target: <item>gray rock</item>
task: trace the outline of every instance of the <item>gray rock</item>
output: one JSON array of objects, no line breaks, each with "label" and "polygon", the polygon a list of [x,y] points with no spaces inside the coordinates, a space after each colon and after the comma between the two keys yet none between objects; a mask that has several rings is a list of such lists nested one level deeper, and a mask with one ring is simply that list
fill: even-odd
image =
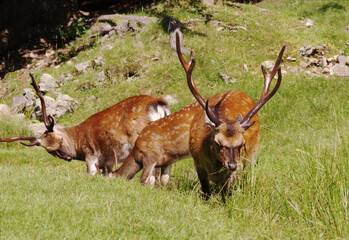
[{"label": "gray rock", "polygon": [[62,116],[66,113],[69,112],[73,112],[77,107],[79,103],[76,99],[73,98],[68,95],[64,94],[59,94],[59,95],[56,100],[56,104],[55,117],[58,118]]},{"label": "gray rock", "polygon": [[243,68],[247,73],[249,70],[249,69],[247,65],[248,64],[243,64]]},{"label": "gray rock", "polygon": [[101,85],[105,83],[106,79],[106,77],[104,71],[102,71],[98,73],[97,76],[97,80],[96,85]]},{"label": "gray rock", "polygon": [[88,68],[91,66],[91,62],[90,61],[86,61],[75,65],[75,67],[79,73],[83,73],[87,72]]},{"label": "gray rock", "polygon": [[33,133],[35,137],[39,137],[47,130],[43,122],[39,122],[41,123],[34,123],[29,125],[28,128],[32,133],[33,131]]},{"label": "gray rock", "polygon": [[139,24],[146,25],[158,21],[158,18],[152,17],[142,16],[130,15],[112,14],[110,15],[103,15],[97,18],[97,20],[102,21],[117,22],[118,20],[122,20],[135,22]]},{"label": "gray rock", "polygon": [[73,79],[73,75],[69,72],[68,73],[64,73],[60,74],[60,80],[62,85],[65,85],[68,81]]},{"label": "gray rock", "polygon": [[38,85],[40,90],[43,92],[53,91],[57,86],[58,88],[57,81],[54,77],[49,74],[44,73],[40,79],[40,83]]},{"label": "gray rock", "polygon": [[0,116],[5,115],[9,115],[11,114],[10,110],[11,111],[9,107],[8,106],[4,104],[0,104]]},{"label": "gray rock", "polygon": [[338,55],[337,61],[338,59],[338,64],[341,65],[346,65],[346,64],[348,60],[346,59],[349,57],[341,55],[339,57]]},{"label": "gray rock", "polygon": [[[46,96],[44,96],[45,105],[46,107],[46,111],[47,115],[50,115],[55,116],[56,114],[56,106],[55,101],[52,97]],[[40,100],[38,97],[35,101],[34,106],[34,110],[31,117],[33,120],[37,119],[42,121],[43,119],[41,104]]]},{"label": "gray rock", "polygon": [[319,61],[319,66],[321,67],[325,67],[329,64],[327,64],[327,59],[324,57],[322,57]]},{"label": "gray rock", "polygon": [[94,69],[99,68],[97,67],[102,67],[105,63],[105,62],[101,56],[98,56],[97,59],[92,60],[91,64]]},{"label": "gray rock", "polygon": [[310,65],[310,63],[305,61],[300,61],[299,66],[302,68],[308,68]]},{"label": "gray rock", "polygon": [[110,32],[113,28],[109,23],[105,22],[97,22],[99,23],[95,25],[88,31],[92,34],[97,33],[101,33],[103,35]]},{"label": "gray rock", "polygon": [[265,69],[267,72],[271,72],[274,66],[275,62],[273,61],[267,60],[269,61],[264,61],[262,64],[262,65]]},{"label": "gray rock", "polygon": [[27,98],[25,96],[21,95],[17,96],[14,96],[11,101],[11,104],[10,108],[13,113],[18,113],[23,112],[24,108],[25,110]]},{"label": "gray rock", "polygon": [[329,68],[326,67],[322,69],[322,74],[330,74],[331,72]]},{"label": "gray rock", "polygon": [[309,57],[308,62],[311,66],[318,66],[319,64],[319,60],[316,58],[310,58]]},{"label": "gray rock", "polygon": [[298,59],[288,56],[286,59],[286,60],[292,62],[294,62]]},{"label": "gray rock", "polygon": [[288,69],[288,72],[291,73],[299,73],[300,71],[300,69],[296,67],[292,67]]},{"label": "gray rock", "polygon": [[226,84],[233,83],[237,82],[236,81],[236,79],[229,76],[229,75],[221,73],[219,73],[219,76],[224,80]]},{"label": "gray rock", "polygon": [[335,75],[340,76],[349,77],[349,66],[337,64],[336,64],[330,69],[331,71],[331,75]]}]

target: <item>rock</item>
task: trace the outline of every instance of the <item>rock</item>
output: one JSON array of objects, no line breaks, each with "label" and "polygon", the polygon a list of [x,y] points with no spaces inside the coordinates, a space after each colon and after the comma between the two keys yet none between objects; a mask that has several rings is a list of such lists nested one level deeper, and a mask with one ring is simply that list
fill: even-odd
[{"label": "rock", "polygon": [[19,113],[23,111],[25,109],[27,98],[25,96],[21,95],[17,96],[14,96],[11,101],[11,107],[10,105],[11,112],[15,113]]},{"label": "rock", "polygon": [[293,68],[289,68],[288,71],[288,72],[293,73],[299,73],[300,71],[300,69],[296,67],[291,67]]},{"label": "rock", "polygon": [[[50,115],[55,116],[56,112],[55,108],[56,108],[55,100],[51,97],[47,96],[44,96],[45,105],[46,107],[46,111],[47,115]],[[42,121],[43,119],[41,104],[40,100],[38,97],[35,101],[34,106],[34,110],[31,117],[33,120],[37,119]]]},{"label": "rock", "polygon": [[53,91],[57,86],[58,88],[57,81],[52,75],[44,73],[40,79],[40,83],[38,85],[40,90],[43,92]]},{"label": "rock", "polygon": [[247,31],[247,28],[244,26],[238,26],[228,25],[229,30],[233,32],[237,32],[238,30],[242,30]]},{"label": "rock", "polygon": [[4,115],[9,115],[11,114],[10,110],[11,111],[9,107],[8,106],[4,104],[0,104],[0,117]]},{"label": "rock", "polygon": [[101,49],[104,50],[110,50],[114,47],[112,45],[108,44],[104,45],[103,45]]},{"label": "rock", "polygon": [[310,65],[310,63],[305,61],[300,61],[299,66],[302,68],[308,68]]},{"label": "rock", "polygon": [[329,74],[331,72],[329,68],[326,67],[322,69],[322,74]]},{"label": "rock", "polygon": [[297,59],[289,56],[285,59],[290,62],[295,62]]},{"label": "rock", "polygon": [[87,72],[88,67],[90,67],[90,61],[86,61],[75,65],[75,67],[79,73],[83,73]]},{"label": "rock", "polygon": [[249,69],[247,65],[248,64],[243,64],[243,68],[247,73],[249,70]]},{"label": "rock", "polygon": [[273,68],[275,63],[273,62],[275,61],[270,61],[271,60],[267,61],[264,61],[262,64],[262,65],[265,69],[267,72],[271,72]]},{"label": "rock", "polygon": [[313,20],[309,19],[306,19],[304,23],[306,27],[310,28],[314,28],[315,27],[314,24]]},{"label": "rock", "polygon": [[97,99],[96,96],[92,95],[88,98],[89,101],[93,101]]},{"label": "rock", "polygon": [[321,67],[325,67],[329,64],[327,64],[327,59],[324,57],[322,57],[319,61],[319,66]]},{"label": "rock", "polygon": [[308,61],[309,65],[312,66],[318,66],[319,64],[319,60],[316,58],[309,58]]},{"label": "rock", "polygon": [[219,73],[219,76],[224,80],[226,84],[233,83],[237,82],[236,81],[236,79],[229,76],[229,75],[221,73]]},{"label": "rock", "polygon": [[148,24],[157,22],[158,20],[158,18],[152,17],[143,16],[127,15],[116,14],[112,14],[110,15],[103,15],[97,18],[98,21],[104,21],[116,23],[119,20],[124,20],[128,22],[134,22],[138,24],[144,25],[148,25]]},{"label": "rock", "polygon": [[330,69],[331,71],[331,75],[335,75],[340,76],[349,77],[349,66],[337,64],[336,64]]},{"label": "rock", "polygon": [[341,55],[339,56],[338,56],[337,60],[339,65],[346,65],[346,63],[348,60],[347,59],[348,57]]},{"label": "rock", "polygon": [[113,28],[109,23],[105,22],[98,22],[97,24],[90,28],[89,32],[92,34],[96,33],[100,33],[101,35],[105,35],[105,34],[110,32]]},{"label": "rock", "polygon": [[167,95],[163,97],[168,103],[170,105],[179,103],[179,100],[173,96],[169,95]]},{"label": "rock", "polygon": [[62,116],[66,113],[69,112],[73,112],[77,107],[79,103],[76,99],[73,98],[68,95],[64,94],[59,94],[59,95],[56,100],[56,110],[55,117],[58,118]]},{"label": "rock", "polygon": [[39,122],[41,123],[34,123],[29,125],[28,128],[32,133],[33,131],[33,133],[35,137],[39,137],[47,130],[43,122]]},{"label": "rock", "polygon": [[105,62],[101,56],[100,56],[98,57],[97,58],[97,59],[92,60],[91,64],[94,70],[95,69],[99,67],[102,67],[105,63]]},{"label": "rock", "polygon": [[97,80],[96,85],[101,85],[105,83],[106,77],[104,71],[102,71],[98,73],[97,76]]},{"label": "rock", "polygon": [[68,81],[73,79],[73,75],[69,72],[68,73],[64,73],[60,74],[60,80],[62,85],[65,85]]}]

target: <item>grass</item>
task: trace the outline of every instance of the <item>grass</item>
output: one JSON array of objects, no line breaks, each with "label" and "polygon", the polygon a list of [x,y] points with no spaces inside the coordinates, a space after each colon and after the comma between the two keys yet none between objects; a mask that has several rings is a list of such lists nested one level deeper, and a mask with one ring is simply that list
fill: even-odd
[{"label": "grass", "polygon": [[[173,166],[170,187],[150,189],[139,184],[139,174],[134,180],[112,179],[85,174],[85,163],[77,161],[67,162],[54,158],[38,147],[26,148],[18,143],[0,144],[0,181],[1,189],[0,208],[1,214],[0,233],[2,239],[155,239],[159,238],[178,239],[347,239],[349,234],[349,155],[349,116],[348,79],[339,77],[312,77],[307,74],[283,74],[283,82],[278,92],[259,112],[261,124],[261,144],[258,156],[258,165],[249,169],[246,180],[240,184],[224,206],[220,200],[219,188],[207,203],[200,198],[200,187],[191,159],[181,160]],[[342,29],[349,20],[348,12],[349,4],[344,1],[274,1],[268,0],[256,5],[242,5],[241,9],[223,6],[209,8],[176,1],[159,4],[151,10],[144,10],[141,15],[172,16],[187,22],[183,31],[185,47],[193,50],[197,62],[193,75],[202,96],[212,96],[219,92],[234,89],[244,91],[257,100],[262,88],[262,75],[260,71],[260,63],[266,60],[275,60],[283,43],[288,45],[286,55],[296,57],[300,46],[325,43],[329,50],[329,55],[348,50],[345,44],[347,33]],[[127,97],[138,94],[175,95],[180,102],[170,107],[174,111],[192,102],[193,98],[185,83],[185,75],[174,52],[169,49],[169,37],[158,22],[135,37],[127,34],[124,38],[112,37],[107,44],[114,46],[112,50],[103,50],[99,44],[79,53],[72,61],[76,63],[101,57],[106,60],[105,67],[82,74],[77,73],[68,63],[63,63],[60,68],[47,68],[34,73],[38,79],[45,71],[58,78],[61,73],[71,72],[77,82],[70,82],[62,88],[63,92],[81,100],[78,110],[58,120],[62,125],[76,125],[91,115]],[[29,121],[0,118],[0,137],[6,137],[32,134],[25,129]],[[12,96],[20,94],[23,88],[30,87],[28,77],[27,86],[22,75],[17,72],[10,74],[5,80],[10,86],[7,99],[2,102],[9,104]],[[227,29],[217,32],[215,26],[194,19],[204,20],[208,14],[224,24],[246,26],[248,31],[231,32]],[[110,79],[105,85],[83,90],[79,87],[86,82],[93,84],[97,73],[102,70],[109,73]],[[236,83],[228,85],[218,78],[219,71],[238,79]],[[301,21],[306,18],[314,19],[315,29],[301,28]],[[131,83],[126,81],[130,70],[136,72]],[[94,101],[86,101],[92,94],[98,98]],[[250,72],[243,71],[243,63],[248,65]],[[83,37],[74,44],[78,45],[84,41]],[[151,59],[159,57],[157,61]]]}]

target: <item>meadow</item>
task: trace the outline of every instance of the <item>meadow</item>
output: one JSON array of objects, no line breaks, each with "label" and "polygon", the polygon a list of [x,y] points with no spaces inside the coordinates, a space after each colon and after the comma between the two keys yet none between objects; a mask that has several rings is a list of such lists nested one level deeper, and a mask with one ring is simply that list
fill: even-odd
[{"label": "meadow", "polygon": [[[17,143],[0,143],[0,183],[1,187],[0,208],[0,239],[248,239],[348,239],[349,233],[349,89],[348,78],[328,75],[314,76],[300,72],[294,73],[283,73],[282,85],[275,95],[258,113],[261,124],[261,139],[257,165],[248,169],[246,179],[239,184],[224,205],[219,194],[220,189],[213,187],[214,193],[208,202],[200,197],[200,185],[191,158],[179,161],[172,168],[169,187],[146,188],[139,183],[139,175],[129,181],[118,179],[87,175],[85,163],[78,161],[67,162],[52,157],[45,150],[38,147],[27,148]],[[283,44],[288,45],[283,59],[288,56],[297,57],[297,50],[306,45],[326,44],[329,56],[337,55],[340,51],[345,55],[349,55],[348,32],[344,30],[349,21],[349,1],[308,1],[266,0],[256,5],[242,4],[240,8],[223,5],[209,7],[185,1],[162,2],[134,14],[161,17],[169,16],[181,20],[185,47],[193,50],[196,61],[193,77],[202,96],[207,97],[223,91],[236,89],[245,92],[257,101],[263,88],[263,76],[260,69],[261,63],[266,60],[275,60]],[[136,35],[128,34],[122,37],[114,36],[106,42],[114,47],[107,51],[97,44],[78,53],[72,61],[77,63],[102,56],[106,61],[104,70],[111,79],[104,85],[88,89],[81,89],[82,84],[93,83],[100,68],[80,74],[71,65],[64,62],[59,68],[44,68],[33,73],[39,79],[43,73],[49,73],[58,78],[61,73],[72,72],[75,79],[62,87],[62,92],[80,100],[79,108],[73,113],[68,114],[57,121],[62,125],[76,125],[94,113],[104,109],[127,97],[138,94],[149,94],[158,96],[173,95],[180,101],[170,106],[173,112],[194,101],[186,83],[185,75],[175,52],[170,49],[168,31],[158,22]],[[32,134],[25,128],[31,121],[2,117],[0,121],[0,137],[7,137]],[[7,97],[0,102],[9,104],[12,96],[22,94],[24,88],[30,88],[29,81],[23,85],[19,80],[20,73],[9,73],[4,80],[11,84]],[[218,76],[220,72],[233,77],[237,82],[227,84]],[[315,28],[305,28],[301,22],[308,18],[314,21]],[[78,47],[88,40],[88,32],[71,46]],[[247,30],[230,31],[228,25],[245,26]],[[285,61],[280,65],[282,69],[299,63],[299,59],[294,63]],[[224,28],[218,31],[212,20],[218,21]],[[126,73],[131,67],[135,73],[130,80]],[[92,94],[98,98],[94,101],[87,100]],[[243,64],[248,65],[249,71],[244,70]]]}]

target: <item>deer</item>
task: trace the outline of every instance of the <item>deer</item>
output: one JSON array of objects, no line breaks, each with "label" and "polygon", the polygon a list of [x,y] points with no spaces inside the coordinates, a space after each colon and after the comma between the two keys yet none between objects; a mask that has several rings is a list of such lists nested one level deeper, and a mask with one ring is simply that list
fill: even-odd
[{"label": "deer", "polygon": [[104,174],[110,176],[113,174],[113,166],[119,162],[122,163],[132,149],[136,140],[142,129],[150,123],[170,114],[168,103],[163,98],[146,95],[141,95],[129,97],[106,109],[94,114],[78,125],[70,127],[65,127],[55,126],[54,118],[46,113],[46,107],[43,95],[38,86],[32,74],[29,74],[32,80],[31,84],[35,90],[41,102],[43,119],[46,130],[40,137],[29,137],[23,136],[8,138],[0,138],[0,142],[29,141],[29,143],[20,142],[22,145],[30,147],[35,146],[43,147],[47,152],[53,156],[67,161],[76,160],[86,161],[87,173],[94,175],[97,173],[101,173],[100,168]]},{"label": "deer", "polygon": [[[199,93],[193,80],[192,73],[195,66],[195,59],[191,59],[186,70],[187,80],[189,86],[192,93],[201,106],[203,111],[199,111],[194,117],[190,127],[189,148],[201,186],[201,190],[205,199],[209,199],[210,195],[210,181],[222,186],[222,197],[225,202],[225,194],[230,191],[241,172],[248,166],[255,164],[255,156],[259,147],[260,131],[260,124],[258,116],[258,112],[262,107],[276,92],[280,88],[282,77],[280,64],[286,46],[283,46],[271,72],[267,73],[263,65],[261,66],[264,79],[264,88],[259,100],[256,104],[251,97],[244,92],[236,91],[230,91],[221,93],[209,98],[205,101]],[[277,83],[271,92],[268,90],[277,71],[278,75]]]}]

